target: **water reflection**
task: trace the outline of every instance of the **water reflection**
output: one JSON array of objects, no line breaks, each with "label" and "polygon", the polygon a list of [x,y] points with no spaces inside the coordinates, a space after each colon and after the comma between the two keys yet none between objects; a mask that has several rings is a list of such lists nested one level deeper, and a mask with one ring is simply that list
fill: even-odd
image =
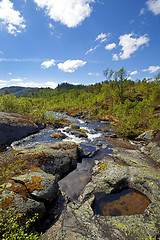
[{"label": "water reflection", "polygon": [[140,214],[144,212],[144,211],[148,206],[151,202],[148,197],[138,191],[137,191],[133,189],[125,189],[118,193],[106,194],[104,192],[96,193],[95,195],[95,199],[92,207],[94,212],[97,216],[97,214],[104,216],[112,216],[131,215]]}]

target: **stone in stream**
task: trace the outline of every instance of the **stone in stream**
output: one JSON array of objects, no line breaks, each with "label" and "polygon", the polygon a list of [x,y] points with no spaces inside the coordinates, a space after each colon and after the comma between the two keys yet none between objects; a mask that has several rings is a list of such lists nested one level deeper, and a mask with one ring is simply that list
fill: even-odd
[{"label": "stone in stream", "polygon": [[6,145],[8,145],[12,143],[13,141],[18,140],[29,135],[37,132],[41,129],[45,127],[43,126],[45,125],[36,123],[34,120],[28,117],[13,113],[8,113],[0,112],[0,148]]},{"label": "stone in stream", "polygon": [[28,162],[37,167],[39,167],[44,171],[51,174],[56,175],[58,179],[62,177],[76,168],[78,162],[81,162],[82,158],[82,150],[78,144],[71,142],[58,142],[56,143],[45,143],[37,145],[31,148],[20,150],[19,151],[19,157],[23,158],[24,159],[28,159]]}]

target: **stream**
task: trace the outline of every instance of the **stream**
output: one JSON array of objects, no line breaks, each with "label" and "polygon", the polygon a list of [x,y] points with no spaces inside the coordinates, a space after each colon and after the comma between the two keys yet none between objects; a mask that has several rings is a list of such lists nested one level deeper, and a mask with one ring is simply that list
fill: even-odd
[{"label": "stream", "polygon": [[104,156],[108,155],[108,153],[112,152],[112,146],[107,144],[107,136],[114,136],[114,133],[111,127],[108,123],[103,121],[99,122],[93,121],[87,122],[78,118],[70,117],[64,114],[59,114],[55,113],[55,118],[60,118],[64,117],[68,120],[73,124],[75,124],[81,129],[85,130],[87,137],[78,137],[74,135],[69,126],[62,127],[57,129],[52,126],[47,127],[39,132],[18,141],[13,142],[11,146],[16,150],[23,149],[35,146],[36,144],[58,142],[56,141],[61,141],[51,137],[54,132],[62,133],[65,137],[62,141],[71,141],[78,143],[81,147],[85,156],[94,153],[92,157],[85,157],[82,159],[82,163],[78,163],[76,169],[65,177],[59,181],[59,186],[62,191],[67,195],[68,199],[72,201],[77,199],[86,184],[90,181],[92,169],[96,161],[100,161]]}]

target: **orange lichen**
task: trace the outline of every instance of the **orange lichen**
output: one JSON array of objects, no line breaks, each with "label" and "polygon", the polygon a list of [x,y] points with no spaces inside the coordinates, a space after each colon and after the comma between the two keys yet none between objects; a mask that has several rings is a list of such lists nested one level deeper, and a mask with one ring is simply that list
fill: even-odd
[{"label": "orange lichen", "polygon": [[36,190],[39,191],[43,190],[43,186],[41,185],[42,179],[41,177],[36,176],[32,176],[32,183],[27,183],[26,186],[27,188],[31,193]]},{"label": "orange lichen", "polygon": [[13,199],[11,197],[8,197],[8,198],[2,201],[2,209],[5,210],[11,203],[12,205]]},{"label": "orange lichen", "polygon": [[11,186],[7,187],[6,186],[6,190],[8,190],[16,193],[20,195],[25,197],[29,197],[25,186],[19,183],[13,182],[9,182]]},{"label": "orange lichen", "polygon": [[23,171],[19,174],[14,175],[13,177],[21,176],[22,175],[27,174],[31,172],[39,172],[40,168],[36,167],[33,167],[27,170]]}]

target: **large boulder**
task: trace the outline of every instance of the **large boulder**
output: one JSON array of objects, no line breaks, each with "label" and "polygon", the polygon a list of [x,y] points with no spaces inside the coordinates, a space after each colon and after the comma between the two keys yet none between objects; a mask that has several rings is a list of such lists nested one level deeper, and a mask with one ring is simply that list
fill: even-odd
[{"label": "large boulder", "polygon": [[17,213],[22,213],[30,217],[37,213],[39,214],[39,217],[43,217],[46,212],[46,204],[48,204],[56,199],[59,193],[58,185],[55,178],[52,174],[48,174],[38,168],[34,168],[27,170],[16,176],[12,177],[12,179],[1,186],[0,198],[1,200],[1,207],[4,211],[9,207],[14,207],[14,211]]},{"label": "large boulder", "polygon": [[55,175],[56,173],[57,178],[61,178],[65,175],[73,170],[77,167],[77,162],[81,162],[82,156],[82,151],[79,145],[75,143],[71,142],[59,142],[55,143],[46,143],[34,146],[34,147],[22,150],[19,150],[19,155],[21,158],[28,159],[32,164],[33,165],[39,167],[44,171],[51,174]]},{"label": "large boulder", "polygon": [[[5,190],[3,190],[0,194],[1,205],[0,206],[2,210],[1,211],[2,214],[5,213],[8,208],[11,209],[13,209],[14,214],[20,213],[22,214],[27,218],[33,217],[35,213],[38,213],[39,217],[40,218],[41,218],[45,215],[46,211],[45,206],[43,202],[39,202],[25,196],[18,194],[13,191]],[[19,186],[20,188],[20,185]]]},{"label": "large boulder", "polygon": [[29,135],[37,132],[45,126],[42,124],[35,123],[34,120],[31,119],[25,116],[22,116],[18,114],[12,113],[8,113],[0,112],[0,147],[11,144],[13,141],[18,140]]},{"label": "large boulder", "polygon": [[21,173],[20,175],[12,177],[12,181],[13,179],[15,183],[9,188],[8,189],[6,185],[6,189],[10,190],[14,189],[15,193],[16,191],[16,189],[15,184],[19,184],[19,182],[22,186],[20,187],[25,187],[26,193],[28,193],[33,199],[42,201],[47,202],[51,202],[57,198],[58,192],[58,185],[55,176],[51,174],[46,173],[40,169],[38,168],[33,168],[31,169]]}]

